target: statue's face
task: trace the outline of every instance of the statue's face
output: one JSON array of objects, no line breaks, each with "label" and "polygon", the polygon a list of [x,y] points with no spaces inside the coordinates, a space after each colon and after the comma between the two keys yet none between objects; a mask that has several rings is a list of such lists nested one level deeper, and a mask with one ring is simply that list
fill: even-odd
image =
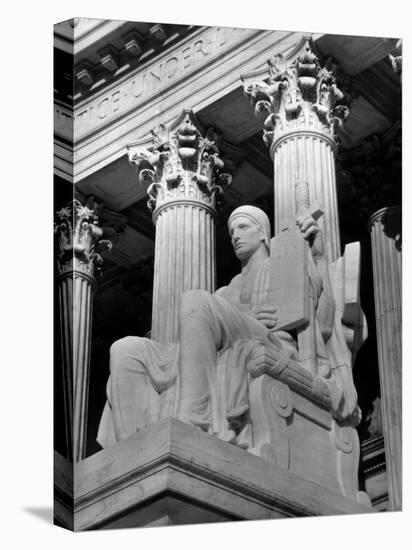
[{"label": "statue's face", "polygon": [[255,223],[249,218],[245,216],[239,216],[232,221],[229,228],[229,233],[234,251],[238,259],[242,261],[251,257],[260,247],[264,241],[264,233],[260,226]]}]

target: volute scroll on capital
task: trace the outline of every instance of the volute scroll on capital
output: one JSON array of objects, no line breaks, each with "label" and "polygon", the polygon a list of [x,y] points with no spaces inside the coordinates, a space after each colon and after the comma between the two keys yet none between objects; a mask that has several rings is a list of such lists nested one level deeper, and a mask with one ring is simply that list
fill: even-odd
[{"label": "volute scroll on capital", "polygon": [[147,205],[152,212],[168,202],[183,199],[197,200],[213,207],[219,206],[223,197],[223,188],[228,187],[232,182],[233,163],[222,159],[219,148],[222,138],[219,132],[213,128],[204,130],[191,110],[185,110],[179,118],[172,126],[168,127],[163,123],[151,131],[151,144],[145,149],[142,142],[128,145],[128,154],[129,162],[135,166],[138,174],[138,182],[143,185],[148,185],[147,193],[149,197]]},{"label": "volute scroll on capital", "polygon": [[310,37],[304,37],[301,42],[290,55],[277,54],[267,61],[268,66],[264,74],[260,71],[242,76],[244,92],[254,109],[257,117],[264,117],[263,139],[266,145],[270,146],[287,133],[299,131],[320,132],[337,141],[337,133],[350,114],[344,92],[338,87],[336,78],[337,64],[332,58],[328,58],[322,66]]}]

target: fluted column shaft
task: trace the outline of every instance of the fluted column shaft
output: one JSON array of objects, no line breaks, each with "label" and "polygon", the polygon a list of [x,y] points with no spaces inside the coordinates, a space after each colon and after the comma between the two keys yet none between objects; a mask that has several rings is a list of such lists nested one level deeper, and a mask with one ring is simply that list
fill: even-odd
[{"label": "fluted column shaft", "polygon": [[72,460],[73,456],[73,379],[71,366],[73,363],[73,281],[72,277],[68,276],[60,278],[58,285],[58,296],[59,302],[58,306],[59,314],[60,336],[60,358],[61,362],[60,369],[60,374],[62,378],[62,388],[64,403],[64,421],[66,457]]},{"label": "fluted column shaft", "polygon": [[58,212],[55,225],[59,310],[61,363],[64,403],[66,446],[67,457],[75,462],[82,460],[86,455],[88,398],[89,392],[89,375],[93,302],[93,294],[95,286],[95,267],[103,262],[99,251],[110,248],[111,244],[108,240],[102,240],[103,230],[97,226],[98,219],[93,209],[74,200],[72,204]]},{"label": "fluted column shaft", "polygon": [[178,342],[178,308],[184,291],[192,289],[203,289],[213,293],[215,289],[215,234],[214,209],[200,202],[183,200],[171,203],[159,210],[156,220],[156,239],[153,302],[152,323],[152,338],[160,343]]},{"label": "fluted column shaft", "polygon": [[326,255],[329,261],[335,261],[341,253],[336,185],[334,150],[334,142],[329,136],[320,132],[310,132],[303,128],[282,136],[274,142],[271,148],[271,154],[274,164],[275,235],[282,230],[285,222],[295,217],[296,213],[295,204],[295,184],[299,179],[308,182],[310,203],[316,201],[322,205],[323,216],[319,219],[319,223],[323,230],[323,237]]},{"label": "fluted column shaft", "polygon": [[376,322],[377,334],[379,367],[381,390],[382,422],[384,434],[388,480],[389,506],[391,510],[400,510],[402,506],[402,303],[401,212],[400,207],[391,207],[380,210],[373,215],[369,222],[369,228],[371,233]]},{"label": "fluted column shaft", "polygon": [[211,292],[215,291],[215,224],[216,208],[223,195],[222,187],[230,185],[231,175],[225,170],[230,168],[220,156],[218,145],[220,138],[214,129],[205,130],[191,111],[185,110],[176,122],[169,128],[162,124],[152,131],[152,143],[149,148],[142,148],[139,143],[128,145],[129,161],[134,164],[139,175],[138,181],[142,184],[150,183],[147,192],[149,197],[148,206],[153,212],[153,220],[156,226],[155,256],[152,319],[152,339],[163,344],[179,342],[178,319],[182,295],[186,290],[202,289]]},{"label": "fluted column shaft", "polygon": [[90,350],[93,306],[93,295],[94,279],[75,272],[71,274],[61,278],[59,282],[59,300],[61,335],[61,347],[63,362],[63,377],[66,420],[66,439],[68,443],[68,454],[76,462],[84,458],[86,453],[86,423],[88,401],[89,381]]}]

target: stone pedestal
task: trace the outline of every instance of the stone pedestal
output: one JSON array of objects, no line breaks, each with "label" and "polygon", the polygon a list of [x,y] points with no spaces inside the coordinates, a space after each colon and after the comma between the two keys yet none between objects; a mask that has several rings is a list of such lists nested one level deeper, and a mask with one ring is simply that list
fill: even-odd
[{"label": "stone pedestal", "polygon": [[153,144],[146,150],[140,142],[128,146],[129,161],[136,166],[140,184],[148,184],[149,207],[153,212],[153,218],[156,228],[155,262],[152,319],[152,339],[160,343],[178,342],[178,314],[182,293],[187,290],[202,289],[215,292],[215,222],[216,208],[222,195],[222,186],[230,184],[231,177],[227,174],[217,146],[219,136],[212,130],[205,131],[190,111],[184,111],[179,119],[167,129],[163,124],[153,131]]},{"label": "stone pedestal", "polygon": [[337,421],[330,413],[330,398],[324,380],[318,377],[314,378],[301,367],[297,366],[292,368],[287,367],[281,374],[281,379],[275,379],[266,375],[251,380],[249,392],[250,404],[250,413],[253,426],[253,440],[254,446],[250,451],[278,466],[350,498],[366,506],[371,506],[367,495],[358,489],[359,439],[355,428],[350,421]]},{"label": "stone pedestal", "polygon": [[402,265],[401,244],[401,207],[388,207],[380,210],[373,215],[369,222],[369,229],[371,233],[375,302],[375,311],[377,334],[379,367],[381,390],[382,421],[384,436],[388,480],[389,510],[400,510],[402,506],[402,280],[401,269]]},{"label": "stone pedestal", "polygon": [[97,225],[98,221],[91,204],[85,207],[75,199],[68,207],[61,209],[57,214],[55,226],[58,287],[60,322],[60,335],[66,440],[66,457],[76,462],[85,458],[86,446],[87,407],[89,387],[89,373],[93,291],[95,286],[95,269],[102,261],[99,251],[110,247],[109,241],[102,240],[103,230]]},{"label": "stone pedestal", "polygon": [[55,494],[55,522],[71,528],[71,505],[74,510],[74,530],[198,523],[222,521],[267,519],[304,516],[369,513],[371,509],[337,492],[301,477],[175,419],[168,419],[143,430],[131,437],[88,458],[77,465],[73,499],[70,495],[71,488],[58,473],[64,471],[65,461],[60,457],[56,456],[56,483],[61,483]]}]

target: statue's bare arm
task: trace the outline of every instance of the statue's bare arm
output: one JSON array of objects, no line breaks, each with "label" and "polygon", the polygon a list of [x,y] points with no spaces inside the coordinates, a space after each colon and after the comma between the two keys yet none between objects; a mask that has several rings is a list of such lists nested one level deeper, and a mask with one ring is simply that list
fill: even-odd
[{"label": "statue's bare arm", "polygon": [[297,225],[301,232],[303,237],[309,244],[315,261],[319,261],[320,259],[324,258],[324,249],[322,235],[320,227],[317,221],[309,214],[303,214],[305,215],[298,216],[296,220]]},{"label": "statue's bare arm", "polygon": [[318,223],[309,215],[304,215],[297,218],[297,224],[301,231],[304,237],[309,243],[314,261],[319,274],[322,280],[323,290],[319,298],[317,310],[317,314],[323,338],[326,342],[331,335],[335,316],[335,311],[333,293],[329,275],[329,270],[326,258],[324,254],[324,248],[321,230]]}]

